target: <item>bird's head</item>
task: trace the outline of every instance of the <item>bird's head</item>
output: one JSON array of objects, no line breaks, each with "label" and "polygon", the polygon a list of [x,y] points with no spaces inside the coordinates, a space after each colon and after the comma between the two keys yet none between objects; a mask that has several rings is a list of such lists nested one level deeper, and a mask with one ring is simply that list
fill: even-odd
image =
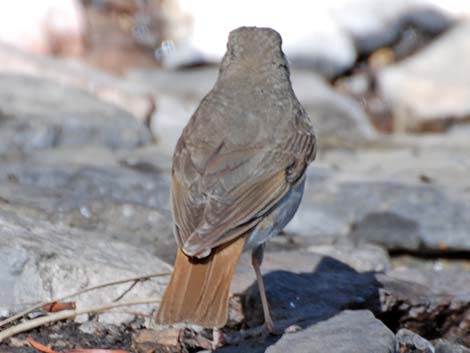
[{"label": "bird's head", "polygon": [[248,68],[259,68],[265,66],[287,66],[286,60],[281,48],[282,46],[282,39],[278,32],[270,28],[246,27],[240,27],[230,32],[227,47],[227,51],[222,62],[221,68],[222,70],[230,66],[240,66]]}]

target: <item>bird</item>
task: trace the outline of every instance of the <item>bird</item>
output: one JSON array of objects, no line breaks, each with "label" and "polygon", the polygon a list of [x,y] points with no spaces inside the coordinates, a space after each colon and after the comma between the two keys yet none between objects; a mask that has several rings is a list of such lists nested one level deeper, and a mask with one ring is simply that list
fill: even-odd
[{"label": "bird", "polygon": [[308,165],[315,159],[317,146],[313,125],[305,110],[296,97],[291,84],[288,63],[282,49],[281,35],[271,28],[241,27],[230,32],[226,52],[221,62],[218,77],[213,88],[203,99],[183,130],[175,148],[171,173],[171,208],[175,236],[178,247],[173,271],[155,317],[157,324],[191,323],[207,328],[220,329],[226,324],[228,317],[229,290],[238,260],[244,250],[251,250],[251,260],[260,294],[264,317],[264,329],[273,334],[274,328],[261,271],[265,242],[282,230],[295,214],[302,199]]}]

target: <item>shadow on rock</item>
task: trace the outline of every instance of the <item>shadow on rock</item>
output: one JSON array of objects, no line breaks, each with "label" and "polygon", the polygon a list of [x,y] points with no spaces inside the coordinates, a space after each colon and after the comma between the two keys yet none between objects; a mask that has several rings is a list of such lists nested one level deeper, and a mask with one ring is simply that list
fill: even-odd
[{"label": "shadow on rock", "polygon": [[[277,332],[282,332],[292,325],[297,325],[304,330],[316,324],[327,320],[345,310],[369,309],[375,312],[380,307],[379,291],[380,285],[375,276],[375,272],[359,273],[349,266],[331,257],[323,257],[311,273],[296,273],[279,270],[272,271],[264,275],[265,284],[271,311]],[[243,313],[246,325],[252,327],[262,325],[264,321],[262,307],[256,282],[253,282],[250,287],[241,294]],[[279,335],[255,342],[244,342],[243,352],[255,353],[263,352],[278,341],[283,335]],[[230,353],[236,347],[227,347],[216,351],[223,353]]]}]

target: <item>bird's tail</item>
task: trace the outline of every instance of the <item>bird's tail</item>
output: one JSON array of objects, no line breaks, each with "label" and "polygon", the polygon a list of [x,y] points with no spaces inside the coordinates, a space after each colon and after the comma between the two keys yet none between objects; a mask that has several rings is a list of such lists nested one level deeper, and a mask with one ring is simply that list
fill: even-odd
[{"label": "bird's tail", "polygon": [[208,328],[219,328],[225,325],[228,317],[228,307],[229,291],[236,266],[243,249],[246,237],[242,236],[227,244],[213,250],[212,254],[206,259],[194,261],[189,258],[179,249],[170,281],[162,300],[155,321],[160,324],[171,324],[179,322],[193,323]]}]

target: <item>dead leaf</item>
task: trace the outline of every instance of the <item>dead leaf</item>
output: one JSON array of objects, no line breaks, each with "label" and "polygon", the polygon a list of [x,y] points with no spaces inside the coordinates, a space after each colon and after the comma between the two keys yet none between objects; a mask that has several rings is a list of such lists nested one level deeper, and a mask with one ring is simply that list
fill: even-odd
[{"label": "dead leaf", "polygon": [[42,307],[43,310],[49,312],[57,312],[67,310],[75,310],[76,308],[76,303],[74,302],[59,302],[55,301],[44,305]]},{"label": "dead leaf", "polygon": [[33,347],[39,351],[45,353],[60,353],[56,351],[55,351],[50,348],[39,343],[31,338],[27,338],[28,343]]}]

